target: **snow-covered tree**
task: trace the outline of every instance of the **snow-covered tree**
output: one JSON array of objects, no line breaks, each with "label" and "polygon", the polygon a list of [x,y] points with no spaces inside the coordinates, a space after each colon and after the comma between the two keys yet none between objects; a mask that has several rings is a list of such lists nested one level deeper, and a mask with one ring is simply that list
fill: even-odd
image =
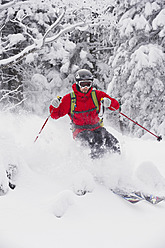
[{"label": "snow-covered tree", "polygon": [[[117,33],[118,41],[114,55],[109,58],[109,64],[113,69],[114,75],[109,86],[108,92],[121,101],[121,106],[123,113],[124,113],[147,128],[157,133],[159,125],[163,122],[165,114],[164,108],[165,100],[164,94],[165,90],[165,76],[164,72],[165,64],[164,48],[165,24],[165,2],[157,0],[158,1],[140,1],[118,1],[119,6],[115,8],[118,13],[118,20],[115,31]],[[130,121],[121,117],[120,120],[120,125],[122,121],[122,127],[135,133],[139,136],[143,135],[143,131]]]}]

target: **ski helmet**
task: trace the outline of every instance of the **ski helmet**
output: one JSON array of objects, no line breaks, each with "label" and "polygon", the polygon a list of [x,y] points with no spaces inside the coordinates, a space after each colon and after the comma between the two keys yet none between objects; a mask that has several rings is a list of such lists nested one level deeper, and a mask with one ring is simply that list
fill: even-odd
[{"label": "ski helmet", "polygon": [[93,76],[91,72],[89,70],[85,69],[81,69],[77,71],[75,75],[75,80],[77,84],[79,81],[84,81],[88,80],[89,81],[93,81]]}]

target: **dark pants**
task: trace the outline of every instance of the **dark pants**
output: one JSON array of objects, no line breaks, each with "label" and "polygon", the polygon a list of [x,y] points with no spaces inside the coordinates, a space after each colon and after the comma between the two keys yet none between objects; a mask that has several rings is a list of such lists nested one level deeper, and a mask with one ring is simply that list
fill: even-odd
[{"label": "dark pants", "polygon": [[116,153],[120,154],[120,148],[118,140],[103,127],[101,127],[93,131],[87,130],[83,131],[78,134],[76,139],[80,140],[82,145],[84,146],[88,146],[91,150],[91,152],[90,154],[92,159],[96,158],[100,158],[103,157],[104,154],[108,152],[111,153]]}]

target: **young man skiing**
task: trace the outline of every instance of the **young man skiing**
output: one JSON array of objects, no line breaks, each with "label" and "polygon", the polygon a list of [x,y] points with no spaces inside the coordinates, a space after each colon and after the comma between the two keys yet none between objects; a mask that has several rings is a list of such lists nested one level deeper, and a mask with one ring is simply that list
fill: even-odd
[{"label": "young man skiing", "polygon": [[81,141],[82,145],[90,147],[91,153],[91,158],[99,158],[103,156],[106,152],[115,153],[120,153],[120,149],[118,140],[103,127],[101,121],[99,117],[99,113],[102,99],[104,99],[104,106],[108,108],[113,111],[119,109],[119,105],[118,101],[106,94],[104,91],[94,90],[92,86],[93,82],[93,76],[89,70],[81,69],[76,72],[75,77],[75,82],[72,87],[73,88],[73,92],[64,96],[60,102],[57,98],[53,100],[50,106],[50,111],[52,119],[57,119],[67,114],[68,114],[71,120],[72,124],[73,138]]}]

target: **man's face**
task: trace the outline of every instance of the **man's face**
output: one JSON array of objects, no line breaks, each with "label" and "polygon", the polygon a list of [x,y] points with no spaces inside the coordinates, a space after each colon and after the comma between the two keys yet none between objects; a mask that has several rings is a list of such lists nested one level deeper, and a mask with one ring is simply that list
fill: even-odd
[{"label": "man's face", "polygon": [[79,81],[79,85],[78,83],[81,92],[86,94],[88,91],[92,86],[92,81],[90,80],[85,80],[83,81]]},{"label": "man's face", "polygon": [[80,87],[80,90],[81,92],[86,94],[88,92],[89,88],[90,87],[82,87],[84,88]]}]

